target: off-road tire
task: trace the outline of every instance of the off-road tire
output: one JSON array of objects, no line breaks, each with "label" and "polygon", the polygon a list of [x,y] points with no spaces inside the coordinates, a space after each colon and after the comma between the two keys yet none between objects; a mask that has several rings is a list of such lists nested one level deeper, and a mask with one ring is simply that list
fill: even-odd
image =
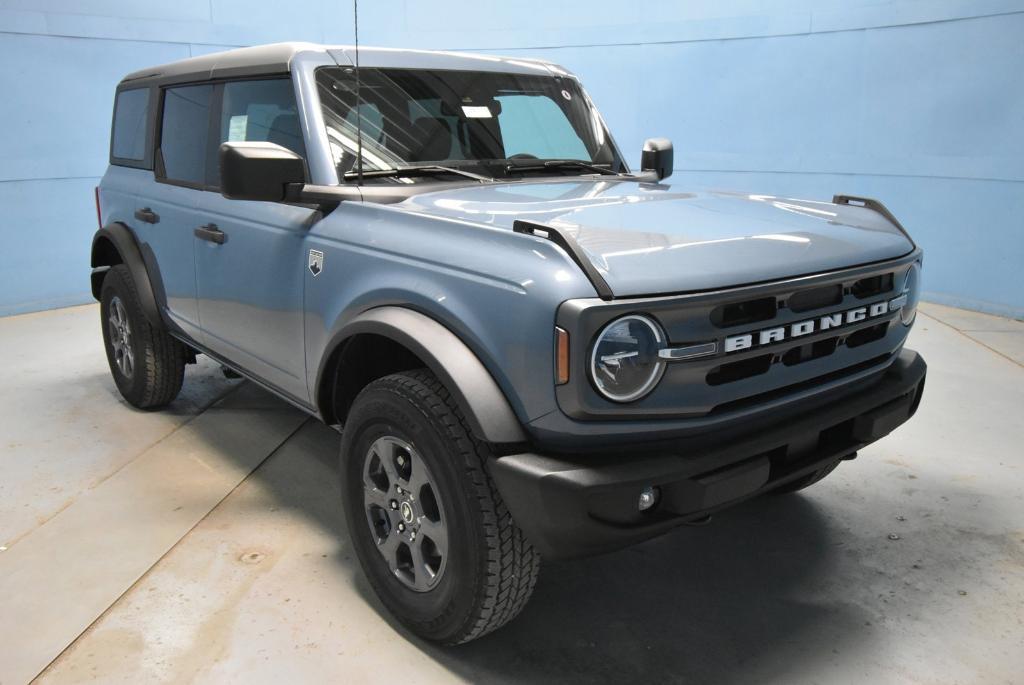
[{"label": "off-road tire", "polygon": [[[116,265],[109,270],[104,278],[101,291],[101,326],[105,349],[112,376],[121,395],[135,408],[151,410],[165,406],[176,398],[182,386],[186,361],[186,349],[183,344],[169,335],[163,327],[150,324],[144,315],[136,286],[129,269],[123,265]],[[111,308],[115,298],[120,302],[130,329],[129,344],[135,358],[129,376],[118,365],[110,324]]]},{"label": "off-road tire", "polygon": [[[531,595],[539,571],[540,557],[514,522],[486,468],[492,454],[487,446],[474,438],[459,407],[441,382],[427,369],[390,375],[370,383],[359,393],[345,422],[341,451],[342,490],[350,538],[369,582],[386,608],[408,629],[422,638],[448,645],[468,642],[500,627],[518,615]],[[409,444],[428,467],[437,487],[442,517],[446,517],[448,548],[445,570],[433,588],[417,592],[400,582],[382,555],[370,526],[364,496],[364,466],[374,442],[390,436]]]},{"label": "off-road tire", "polygon": [[773,490],[771,494],[781,495],[794,493],[807,488],[815,484],[833,472],[841,462],[841,460]]}]

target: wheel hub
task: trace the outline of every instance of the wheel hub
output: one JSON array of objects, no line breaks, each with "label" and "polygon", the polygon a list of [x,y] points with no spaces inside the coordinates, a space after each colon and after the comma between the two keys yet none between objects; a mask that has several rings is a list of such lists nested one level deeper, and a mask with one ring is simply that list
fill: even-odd
[{"label": "wheel hub", "polygon": [[365,456],[363,469],[364,505],[368,524],[377,549],[396,578],[406,586],[418,592],[424,592],[433,588],[444,574],[448,553],[448,529],[442,514],[442,505],[435,482],[424,460],[412,445],[396,437],[386,436],[375,440]]},{"label": "wheel hub", "polygon": [[108,323],[109,338],[115,364],[125,377],[131,378],[134,370],[134,352],[132,346],[132,332],[123,303],[118,296],[114,296],[109,304]]}]

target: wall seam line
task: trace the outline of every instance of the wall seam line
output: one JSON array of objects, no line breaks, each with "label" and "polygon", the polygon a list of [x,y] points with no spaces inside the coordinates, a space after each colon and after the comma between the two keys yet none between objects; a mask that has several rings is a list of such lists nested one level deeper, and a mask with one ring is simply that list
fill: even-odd
[{"label": "wall seam line", "polygon": [[[561,45],[536,45],[513,47],[460,47],[434,48],[468,52],[475,51],[479,52],[576,49],[588,48],[633,47],[731,41],[790,37],[881,30],[967,21],[1024,14],[1024,10],[1007,11],[948,18],[906,22],[875,26],[854,26],[834,29],[798,31],[672,40],[569,44]],[[246,42],[242,44],[185,40],[167,40],[143,38],[125,38],[113,36],[76,35],[71,33],[23,31],[0,29],[0,35],[26,35],[67,38],[86,40],[106,40],[163,44],[241,47],[254,43]],[[44,13],[44,20],[49,27],[49,13]]]},{"label": "wall seam line", "polygon": [[432,48],[463,52],[481,52],[572,49],[617,47],[637,47],[657,45],[677,45],[693,43],[718,42],[772,38],[779,38],[869,31],[932,25],[1024,14],[1024,10],[1015,10],[1005,12],[919,21],[912,21],[881,26],[861,26],[813,31],[797,31],[746,35],[742,36],[726,36],[672,40],[573,44],[559,45],[535,45],[516,47],[460,47]]}]

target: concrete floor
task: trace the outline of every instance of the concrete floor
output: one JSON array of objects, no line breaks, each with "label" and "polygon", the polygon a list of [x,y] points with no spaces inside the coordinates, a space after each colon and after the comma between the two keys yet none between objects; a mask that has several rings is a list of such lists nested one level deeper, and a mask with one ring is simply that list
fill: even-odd
[{"label": "concrete floor", "polygon": [[699,528],[686,528],[626,551],[576,563],[544,563],[534,597],[518,620],[499,632],[457,649],[439,649],[414,639],[386,617],[359,570],[346,537],[335,481],[338,435],[245,383],[226,382],[211,364],[190,368],[185,393],[168,414],[134,412],[118,400],[102,354],[95,306],[0,320],[0,349],[9,366],[0,404],[0,683],[45,682],[451,682],[733,682],[1012,683],[1024,675],[1024,323],[926,304],[910,340],[931,366],[925,398],[915,419],[804,494],[752,501]]}]

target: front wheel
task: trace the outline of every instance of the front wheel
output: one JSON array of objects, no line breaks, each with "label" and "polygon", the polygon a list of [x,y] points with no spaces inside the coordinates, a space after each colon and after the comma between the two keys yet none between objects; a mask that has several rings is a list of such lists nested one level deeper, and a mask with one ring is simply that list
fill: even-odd
[{"label": "front wheel", "polygon": [[385,606],[410,630],[423,638],[449,645],[470,641],[504,625],[520,612],[532,592],[539,570],[539,555],[515,525],[484,465],[490,455],[486,446],[471,436],[460,410],[442,384],[429,371],[421,370],[387,376],[370,384],[359,394],[345,423],[342,445],[341,475],[350,538],[369,581]]}]

